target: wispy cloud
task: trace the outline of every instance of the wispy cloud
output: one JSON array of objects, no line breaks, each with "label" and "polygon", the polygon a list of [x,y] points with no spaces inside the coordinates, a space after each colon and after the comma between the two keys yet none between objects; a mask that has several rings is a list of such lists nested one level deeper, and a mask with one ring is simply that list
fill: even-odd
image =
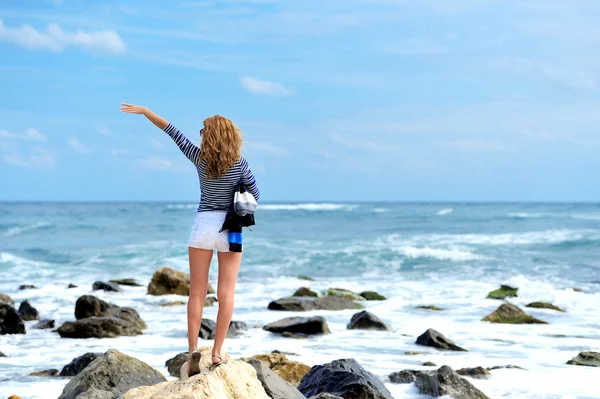
[{"label": "wispy cloud", "polygon": [[350,148],[360,149],[375,152],[392,152],[398,150],[393,146],[389,144],[390,143],[385,144],[369,140],[354,139],[335,134],[328,136],[334,141],[340,144],[345,147]]},{"label": "wispy cloud", "polygon": [[142,168],[154,170],[174,170],[176,169],[173,163],[168,159],[157,156],[152,157],[138,160],[138,163]]},{"label": "wispy cloud", "polygon": [[72,46],[94,54],[100,53],[119,54],[125,53],[127,49],[124,43],[116,32],[112,30],[104,30],[89,32],[85,32],[80,30],[72,33],[68,33],[62,30],[58,24],[49,24],[44,32],[36,29],[30,25],[26,24],[14,28],[6,27],[0,18],[0,41],[4,41],[31,50],[43,50],[57,52],[61,52],[67,47]]},{"label": "wispy cloud", "polygon": [[22,133],[16,133],[5,130],[0,130],[0,138],[16,140],[33,141],[45,141],[46,137],[43,133],[33,128],[28,128]]},{"label": "wispy cloud", "polygon": [[86,154],[91,152],[88,146],[87,146],[75,138],[69,138],[68,143],[73,150],[78,153],[82,154]]},{"label": "wispy cloud", "polygon": [[0,155],[1,160],[10,165],[25,168],[50,168],[55,166],[55,157],[51,152],[40,147],[34,147],[33,149],[24,154],[13,151],[6,153]]},{"label": "wispy cloud", "polygon": [[250,77],[242,77],[240,81],[241,86],[246,90],[254,94],[260,95],[275,96],[287,96],[292,94],[292,91],[282,85],[278,83],[262,80],[256,78]]},{"label": "wispy cloud", "polygon": [[96,131],[100,134],[104,136],[110,137],[114,137],[115,135],[110,129],[103,125],[97,125],[96,127]]},{"label": "wispy cloud", "polygon": [[246,146],[249,151],[259,153],[278,156],[286,156],[291,152],[287,148],[270,143],[266,142],[257,142],[251,141],[253,142],[247,142]]}]

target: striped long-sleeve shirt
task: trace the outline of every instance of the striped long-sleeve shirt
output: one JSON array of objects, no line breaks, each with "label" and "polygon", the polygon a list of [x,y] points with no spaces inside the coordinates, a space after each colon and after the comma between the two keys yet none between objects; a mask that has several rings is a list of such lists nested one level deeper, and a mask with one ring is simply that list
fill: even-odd
[{"label": "striped long-sleeve shirt", "polygon": [[229,168],[227,172],[218,178],[208,178],[205,170],[206,162],[199,160],[200,148],[194,144],[180,131],[170,123],[164,130],[173,140],[177,145],[185,156],[194,164],[197,170],[201,192],[198,212],[207,211],[227,211],[232,203],[234,190],[237,183],[241,181],[258,202],[259,196],[259,191],[254,177],[246,159],[242,157],[234,164]]}]

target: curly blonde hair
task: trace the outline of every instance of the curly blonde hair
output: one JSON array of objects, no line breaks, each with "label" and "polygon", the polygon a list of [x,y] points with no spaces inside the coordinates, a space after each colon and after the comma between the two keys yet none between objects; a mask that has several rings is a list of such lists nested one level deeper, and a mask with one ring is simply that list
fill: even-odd
[{"label": "curly blonde hair", "polygon": [[206,166],[205,168],[208,178],[219,178],[223,176],[232,165],[240,159],[243,140],[242,133],[234,124],[231,120],[219,115],[215,115],[204,120],[204,127],[201,132],[202,137],[201,142],[201,150],[199,158],[199,162],[206,161]]}]

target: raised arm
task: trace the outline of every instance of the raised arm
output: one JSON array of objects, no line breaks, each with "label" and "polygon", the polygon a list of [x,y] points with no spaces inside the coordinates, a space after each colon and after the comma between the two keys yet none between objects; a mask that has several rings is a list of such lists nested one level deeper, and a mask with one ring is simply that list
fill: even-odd
[{"label": "raised arm", "polygon": [[241,181],[245,186],[248,191],[253,195],[256,201],[259,201],[260,193],[256,181],[253,175],[248,163],[245,158],[242,157],[240,161],[241,171]]}]

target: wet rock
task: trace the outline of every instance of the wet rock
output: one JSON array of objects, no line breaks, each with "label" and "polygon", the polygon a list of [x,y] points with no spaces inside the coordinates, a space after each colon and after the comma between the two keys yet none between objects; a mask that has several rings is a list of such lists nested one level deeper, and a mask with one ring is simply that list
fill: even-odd
[{"label": "wet rock", "polygon": [[254,359],[261,361],[263,363],[273,371],[280,377],[295,387],[299,384],[303,376],[309,371],[311,367],[305,364],[291,360],[289,360],[285,354],[277,353],[271,353],[269,354],[260,354],[247,358],[242,358],[242,360],[247,361]]},{"label": "wet rock", "polygon": [[144,285],[139,284],[135,279],[131,278],[124,278],[126,279],[121,279],[109,280],[109,283],[114,283],[120,285],[137,287],[141,287]]},{"label": "wet rock", "polygon": [[108,292],[120,292],[122,291],[118,285],[119,284],[113,283],[109,283],[100,281],[96,281],[95,283],[94,281],[92,288],[94,291],[98,290],[102,290]]},{"label": "wet rock", "polygon": [[456,399],[489,399],[485,394],[477,389],[468,381],[460,376],[447,366],[443,366],[436,371],[428,372],[421,372],[416,375],[415,384],[421,393],[435,397],[439,397],[447,395]]},{"label": "wet rock", "polygon": [[354,292],[346,289],[336,288],[331,288],[326,291],[326,295],[329,296],[341,297],[347,299],[355,301],[362,301],[366,300],[365,298]]},{"label": "wet rock", "polygon": [[160,306],[164,307],[168,307],[177,306],[186,305],[186,302],[182,301],[171,301],[173,302],[161,303]]},{"label": "wet rock", "polygon": [[291,296],[294,297],[318,297],[318,294],[315,292],[306,287],[302,287],[295,291],[295,293]]},{"label": "wet rock", "polygon": [[573,288],[572,287],[573,291],[580,293],[584,291],[580,288],[574,287]]},{"label": "wet rock", "polygon": [[415,308],[420,309],[436,311],[442,311],[445,309],[432,305],[427,305],[425,306],[418,306]]},{"label": "wet rock", "polygon": [[321,297],[314,300],[316,310],[336,310],[357,309],[361,309],[365,307],[363,305],[355,302],[346,298],[341,297],[329,296],[324,296],[326,297]]},{"label": "wet rock", "polygon": [[529,315],[515,305],[507,303],[504,303],[495,311],[481,320],[486,321],[493,323],[516,324],[549,324],[546,322],[538,319],[534,317]]},{"label": "wet rock", "polygon": [[495,299],[502,300],[509,297],[517,297],[518,289],[507,285],[500,285],[502,286],[498,289],[493,291],[488,294],[487,299]]},{"label": "wet rock", "polygon": [[525,369],[519,366],[511,365],[505,365],[503,366],[495,366],[487,368],[488,371],[491,371],[501,369],[514,369],[525,370]]},{"label": "wet rock", "polygon": [[349,399],[393,399],[393,397],[383,383],[375,376],[360,366],[360,364],[353,359],[343,359],[339,360],[335,360],[331,363],[315,366],[305,375],[297,388],[307,397],[315,396],[321,393],[327,393]]},{"label": "wet rock", "polygon": [[20,285],[18,289],[21,290],[33,289],[37,289],[37,287],[33,285],[29,284],[22,284],[24,285]]},{"label": "wet rock", "polygon": [[312,317],[290,317],[265,325],[262,329],[275,333],[282,333],[286,332],[294,334],[305,334],[309,335],[316,334],[328,334],[330,331],[326,321],[322,316],[314,316]]},{"label": "wet rock", "polygon": [[589,351],[579,353],[576,357],[575,357],[567,362],[567,364],[572,365],[584,366],[595,367],[600,367],[600,353]]},{"label": "wet rock", "polygon": [[81,356],[75,358],[68,364],[64,366],[60,373],[60,376],[67,377],[72,377],[77,375],[83,371],[91,362],[100,357],[103,356],[103,353],[96,353],[88,352]]},{"label": "wet rock", "polygon": [[276,399],[306,399],[304,395],[298,390],[279,376],[263,363],[259,360],[255,359],[251,359],[247,361],[256,371],[257,377],[269,398]]},{"label": "wet rock", "polygon": [[427,331],[417,338],[416,343],[418,345],[433,347],[439,349],[455,351],[467,351],[466,349],[462,348],[457,345],[451,340],[445,337],[444,335],[433,329],[428,329]]},{"label": "wet rock", "polygon": [[282,351],[276,350],[274,350],[270,353],[277,354],[282,354],[288,356],[299,356],[298,354],[291,352]]},{"label": "wet rock", "polygon": [[126,355],[116,350],[111,349],[88,365],[86,368],[68,382],[59,398],[60,399],[81,399],[81,394],[87,392],[90,399],[94,397],[90,395],[90,391],[96,391],[97,398],[120,398],[128,391],[136,387],[159,384],[160,383],[166,381],[162,374],[148,365],[135,358]]},{"label": "wet rock", "polygon": [[215,305],[215,303],[218,303],[218,299],[216,297],[212,296],[208,296],[205,300],[204,305],[204,307],[211,307]]},{"label": "wet rock", "polygon": [[364,291],[359,294],[359,295],[369,301],[378,300],[385,300],[388,299],[384,296],[374,291]]},{"label": "wet rock", "polygon": [[410,351],[406,351],[405,350],[404,355],[411,356],[424,355],[428,354],[426,352]]},{"label": "wet rock", "polygon": [[55,320],[45,319],[40,321],[31,327],[31,329],[50,329],[55,328]]},{"label": "wet rock", "polygon": [[403,371],[391,373],[388,377],[390,382],[400,384],[409,384],[415,382],[416,376],[420,371],[410,370],[401,370]]},{"label": "wet rock", "polygon": [[389,331],[390,329],[383,321],[373,314],[367,311],[361,311],[361,312],[354,314],[350,322],[347,326],[347,329],[377,330],[380,331]]},{"label": "wet rock", "polygon": [[121,319],[127,323],[132,325],[139,330],[143,330],[147,327],[144,321],[140,317],[138,313],[133,308],[120,307],[116,305],[110,304],[100,299],[90,295],[83,295],[76,301],[75,310],[75,316],[77,320],[82,320],[90,317],[113,318]]},{"label": "wet rock", "polygon": [[[202,339],[214,339],[216,332],[216,322],[212,320],[203,318],[201,322],[199,333],[199,337]],[[229,338],[231,338],[241,334],[248,329],[246,323],[237,321],[232,321],[228,329],[227,336]]]},{"label": "wet rock", "polygon": [[427,361],[429,362],[425,362],[424,361],[423,366],[432,367],[437,367],[437,365],[435,363],[431,362]]},{"label": "wet rock", "polygon": [[[172,294],[189,296],[189,290],[190,276],[184,273],[167,267],[161,267],[154,274],[151,281],[148,286],[147,294],[156,296],[161,295],[167,295]],[[214,288],[209,283],[208,285],[207,294],[214,294],[215,292]]]},{"label": "wet rock", "polygon": [[0,303],[0,335],[11,334],[25,334],[26,332],[24,323],[17,311],[11,305],[4,303]]},{"label": "wet rock", "polygon": [[2,352],[0,352],[0,357],[8,357]]},{"label": "wet rock", "polygon": [[301,333],[292,333],[288,331],[286,331],[281,334],[281,337],[286,338],[301,339],[305,339],[309,337],[309,335]]},{"label": "wet rock", "polygon": [[188,352],[182,352],[171,358],[165,362],[165,366],[168,370],[170,375],[175,377],[179,377],[181,368],[185,362],[186,363],[189,359],[189,355]]},{"label": "wet rock", "polygon": [[32,306],[31,305],[28,300],[24,300],[20,305],[18,312],[21,317],[23,321],[40,320],[40,317],[38,311]]},{"label": "wet rock", "polygon": [[58,375],[58,373],[59,373],[57,369],[48,369],[46,370],[35,372],[30,373],[29,376],[38,377],[50,377]]},{"label": "wet rock", "polygon": [[310,281],[316,281],[312,278],[304,275],[298,275],[297,278],[301,280]]},{"label": "wet rock", "polygon": [[477,379],[486,379],[490,377],[491,375],[488,370],[483,368],[479,366],[480,367],[470,368],[464,368],[457,370],[456,369],[456,373],[462,376],[465,376]]},{"label": "wet rock", "polygon": [[331,296],[324,296],[326,297],[314,298],[316,299],[305,297],[288,297],[273,301],[268,305],[268,309],[272,310],[289,311],[299,311],[322,310],[334,310],[357,309],[362,309],[364,306],[346,298]]},{"label": "wet rock", "polygon": [[317,395],[309,398],[312,399],[344,399],[344,398],[339,396],[328,394],[330,393],[321,393]]},{"label": "wet rock", "polygon": [[122,319],[113,317],[90,317],[72,322],[66,322],[61,325],[57,331],[62,338],[76,338],[80,339],[91,338],[113,338],[119,336],[134,336],[143,334],[141,329]]},{"label": "wet rock", "polygon": [[552,304],[543,302],[532,302],[525,306],[531,308],[544,309],[548,309],[555,310],[561,312],[565,312],[565,311],[558,307]]},{"label": "wet rock", "polygon": [[5,294],[1,293],[0,294],[0,304],[4,304],[2,303],[8,304],[14,307],[14,302],[11,297]]},{"label": "wet rock", "polygon": [[77,288],[78,286],[71,283],[70,283],[67,288],[69,289],[73,288]]}]

